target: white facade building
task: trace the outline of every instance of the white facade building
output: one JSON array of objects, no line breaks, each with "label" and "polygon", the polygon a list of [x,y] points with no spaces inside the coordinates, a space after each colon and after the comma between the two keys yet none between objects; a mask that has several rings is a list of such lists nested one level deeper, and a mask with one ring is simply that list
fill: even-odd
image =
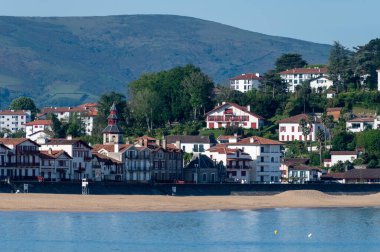
[{"label": "white facade building", "polygon": [[288,85],[288,88],[289,92],[295,92],[295,87],[301,84],[302,82],[317,78],[324,76],[325,78],[327,75],[327,68],[321,68],[315,67],[317,68],[296,68],[280,72],[280,77],[284,80],[285,80]]},{"label": "white facade building", "polygon": [[328,168],[335,165],[336,164],[340,161],[343,163],[347,161],[352,162],[356,159],[357,159],[357,152],[355,151],[332,151],[330,152],[331,158],[329,159],[325,159],[324,162],[324,167]]},{"label": "white facade building", "polygon": [[165,136],[166,143],[169,144],[175,144],[179,145],[181,150],[188,153],[201,153],[210,148],[212,144],[211,143],[210,138],[209,136],[187,135],[172,135],[170,136]]},{"label": "white facade building", "polygon": [[91,179],[92,173],[92,155],[91,148],[88,144],[81,140],[75,139],[51,139],[44,142],[38,142],[41,144],[40,151],[47,151],[51,150],[54,151],[58,151],[62,150],[66,152],[72,159],[72,165],[71,169],[69,173],[69,178],[72,180],[80,180],[84,178]]},{"label": "white facade building", "polygon": [[8,130],[12,133],[14,133],[19,130],[21,130],[25,131],[25,123],[30,122],[31,120],[31,111],[29,110],[3,110],[1,111],[0,112],[0,131],[7,130]]},{"label": "white facade building", "polygon": [[332,86],[333,86],[333,81],[324,76],[320,76],[322,77],[319,77],[310,81],[310,88],[317,92],[321,89],[322,91],[325,90],[326,90]]},{"label": "white facade building", "polygon": [[37,141],[35,140],[41,135],[36,133],[47,131],[52,131],[52,121],[50,120],[36,120],[34,121],[28,122],[24,124],[26,133],[26,138],[28,138],[34,141]]},{"label": "white facade building", "polygon": [[[302,133],[302,129],[299,123],[302,118],[308,122],[309,114],[300,114],[295,116],[283,119],[279,121],[279,140],[282,141],[305,141],[304,136]],[[314,118],[314,123],[306,125],[310,130],[309,136],[308,134],[306,138],[310,141],[310,139],[314,141],[318,140],[316,136],[319,129],[326,130],[321,121],[321,119],[314,115],[310,115]]]},{"label": "white facade building", "polygon": [[207,113],[206,116],[206,124],[208,129],[217,128],[225,128],[234,126],[243,128],[248,129],[258,129],[264,126],[264,118],[251,112],[250,110],[250,106],[245,107],[238,105],[234,103],[227,102],[223,102],[223,103]]},{"label": "white facade building", "polygon": [[354,118],[356,119],[352,119],[346,122],[346,130],[350,132],[356,133],[357,132],[361,132],[368,128],[376,128],[374,125],[376,121],[375,120],[377,119],[373,118]]},{"label": "white facade building", "polygon": [[253,89],[254,89],[258,90],[259,88],[261,78],[260,77],[259,73],[254,73],[256,74],[250,73],[244,73],[240,75],[232,78],[230,78],[230,87],[232,90],[236,90],[244,93]]}]

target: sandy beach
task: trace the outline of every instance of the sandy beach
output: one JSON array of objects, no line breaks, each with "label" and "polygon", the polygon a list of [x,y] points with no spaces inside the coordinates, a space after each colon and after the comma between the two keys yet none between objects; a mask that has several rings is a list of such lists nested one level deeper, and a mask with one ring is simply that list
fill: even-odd
[{"label": "sandy beach", "polygon": [[289,191],[270,196],[190,196],[184,197],[140,195],[70,195],[48,194],[0,194],[0,211],[41,211],[64,212],[124,212],[147,211],[185,211],[208,210],[248,210],[270,208],[306,208],[329,207],[371,207],[380,206],[380,193],[365,195],[330,195],[315,191],[301,190],[303,191]]}]

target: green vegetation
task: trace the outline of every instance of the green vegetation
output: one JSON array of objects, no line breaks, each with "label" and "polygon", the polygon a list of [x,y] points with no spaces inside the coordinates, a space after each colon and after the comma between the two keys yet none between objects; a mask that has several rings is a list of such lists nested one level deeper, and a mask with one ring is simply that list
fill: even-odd
[{"label": "green vegetation", "polygon": [[264,72],[273,67],[276,58],[284,53],[293,52],[301,54],[309,63],[326,63],[330,46],[298,40],[256,33],[213,22],[187,17],[168,15],[121,15],[101,17],[0,17],[1,36],[0,44],[6,46],[7,50],[0,52],[0,58],[8,60],[0,68],[0,86],[1,108],[8,107],[11,100],[23,95],[27,95],[34,99],[39,107],[54,105],[59,106],[71,106],[90,101],[98,100],[101,95],[112,90],[127,96],[125,86],[145,73],[153,73],[192,63],[196,64],[209,76],[219,83],[225,83],[229,77],[248,71]]}]

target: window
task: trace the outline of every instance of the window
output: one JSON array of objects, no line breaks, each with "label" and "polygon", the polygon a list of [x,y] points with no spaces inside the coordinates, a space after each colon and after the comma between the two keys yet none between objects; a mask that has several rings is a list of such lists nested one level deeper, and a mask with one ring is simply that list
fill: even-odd
[{"label": "window", "polygon": [[294,126],[291,127],[291,132],[294,132]]},{"label": "window", "polygon": [[264,152],[264,147],[262,147],[260,148],[261,152]]},{"label": "window", "polygon": [[246,176],[246,171],[241,171],[241,176]]},{"label": "window", "polygon": [[264,172],[265,170],[264,171],[264,166],[261,166],[260,168],[260,172]]},{"label": "window", "polygon": [[260,161],[263,162],[264,162],[264,157],[260,157]]},{"label": "window", "polygon": [[280,132],[286,132],[286,128],[287,127],[284,126],[280,127]]},{"label": "window", "polygon": [[207,182],[207,174],[205,173],[204,172],[202,176],[203,182]]}]

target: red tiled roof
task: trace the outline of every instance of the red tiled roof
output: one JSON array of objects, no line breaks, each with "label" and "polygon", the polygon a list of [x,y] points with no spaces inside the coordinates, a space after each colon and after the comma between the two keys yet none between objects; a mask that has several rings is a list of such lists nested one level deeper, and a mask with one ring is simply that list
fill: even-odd
[{"label": "red tiled roof", "polygon": [[98,105],[98,103],[84,103],[86,104],[82,104],[77,107],[97,107]]},{"label": "red tiled roof", "polygon": [[306,164],[311,160],[307,158],[289,158],[281,160],[281,163],[287,165],[287,166],[291,165],[302,164]]},{"label": "red tiled roof", "polygon": [[374,120],[374,118],[368,117],[364,118],[358,118],[352,119],[346,122],[373,122]]},{"label": "red tiled roof", "polygon": [[87,144],[89,143],[87,143],[79,139],[73,139],[55,138],[51,138],[53,139],[49,139],[47,143],[44,145],[72,145],[78,142],[82,143],[85,146],[91,149],[93,148]]},{"label": "red tiled roof", "polygon": [[221,135],[216,139],[219,140],[228,140],[232,138],[239,138],[242,136],[227,135]]},{"label": "red tiled roof", "polygon": [[[296,115],[288,118],[283,119],[279,121],[277,122],[279,123],[296,123],[298,124],[301,119],[303,119],[307,121],[309,116],[308,114],[298,114],[300,115]],[[317,117],[315,119],[316,124],[317,123],[321,123],[321,119]]]},{"label": "red tiled roof", "polygon": [[256,136],[252,136],[252,137],[243,138],[236,143],[230,143],[227,145],[283,145],[283,143],[281,142],[265,138]]},{"label": "red tiled roof", "polygon": [[321,171],[321,169],[317,167],[308,166],[302,165],[295,165],[297,166],[293,166],[289,167],[289,170],[316,170]]},{"label": "red tiled roof", "polygon": [[332,151],[331,150],[330,155],[357,155],[357,152],[355,151]]},{"label": "red tiled roof", "polygon": [[324,67],[325,68],[297,68],[286,70],[278,73],[282,75],[287,74],[327,74],[328,70],[328,69]]},{"label": "red tiled roof", "polygon": [[331,162],[331,159],[324,159],[324,162]]},{"label": "red tiled roof", "polygon": [[327,173],[329,174],[325,174],[321,176],[321,178],[326,179],[344,179],[344,173]]},{"label": "red tiled roof", "polygon": [[101,161],[109,161],[113,163],[119,164],[123,163],[120,161],[115,159],[102,154],[95,151],[94,152],[93,150],[92,155],[97,157],[98,158],[103,160]]},{"label": "red tiled roof", "polygon": [[26,141],[32,142],[33,143],[37,145],[37,146],[41,146],[39,145],[35,142],[27,138],[0,138],[0,143],[3,143],[5,145],[11,145],[15,146],[20,144]]},{"label": "red tiled roof", "polygon": [[82,115],[93,116],[97,116],[98,114],[97,108],[94,106],[82,106],[87,104],[83,104],[83,105],[76,107],[51,107],[43,108],[39,114],[36,116],[40,117],[42,115],[52,113],[67,113],[65,112],[74,113],[82,113]]},{"label": "red tiled roof", "polygon": [[50,120],[37,120],[29,122],[28,122],[23,125],[27,126],[40,125],[52,125],[52,121]]},{"label": "red tiled roof", "polygon": [[0,113],[0,115],[25,115],[27,114],[26,112],[28,111],[24,110],[1,110]]},{"label": "red tiled roof", "polygon": [[[101,144],[97,144],[93,146],[94,151],[98,151],[102,149],[104,149],[109,152],[114,152],[115,149],[114,144],[106,145]],[[123,152],[129,148],[133,144],[119,144],[119,152]]]},{"label": "red tiled roof", "polygon": [[250,79],[260,80],[261,78],[255,74],[253,73],[245,73],[243,74],[242,74],[238,76],[236,76],[232,78],[229,79],[231,80],[252,80]]},{"label": "red tiled roof", "polygon": [[56,151],[52,150],[50,154],[49,151],[40,151],[41,157],[44,158],[44,157],[47,158],[51,158],[55,159],[62,155],[63,154],[64,154],[71,159],[73,158],[69,155],[69,154],[62,150]]},{"label": "red tiled roof", "polygon": [[240,149],[233,149],[223,146],[225,147],[221,146],[214,146],[207,150],[207,151],[212,152],[218,152],[220,154],[231,154],[235,153]]},{"label": "red tiled roof", "polygon": [[221,105],[216,107],[207,113],[206,112],[206,116],[215,111],[219,109],[224,106],[232,106],[249,114],[259,119],[264,119],[264,118],[250,111],[248,111],[248,109],[246,107],[238,105],[238,104],[230,102],[225,102],[225,103]]}]

